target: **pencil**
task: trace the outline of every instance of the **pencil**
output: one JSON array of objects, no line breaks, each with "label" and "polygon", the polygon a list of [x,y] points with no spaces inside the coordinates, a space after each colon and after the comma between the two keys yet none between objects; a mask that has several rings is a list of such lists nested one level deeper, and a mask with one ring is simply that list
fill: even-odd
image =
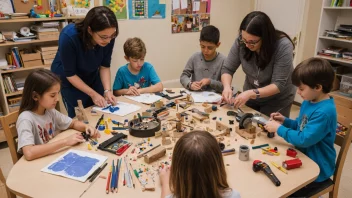
[{"label": "pencil", "polygon": [[112,172],[111,185],[109,186],[111,186],[110,190],[112,191],[110,192],[114,192],[114,188],[115,178],[116,170],[115,172],[114,159],[112,162]]},{"label": "pencil", "polygon": [[120,159],[118,168],[117,179],[117,183],[116,188],[117,186],[116,191],[117,193],[118,191],[118,180],[120,172],[122,159]]},{"label": "pencil", "polygon": [[110,173],[109,171],[107,182],[106,189],[106,193],[109,194],[110,178],[111,179],[112,170],[110,167]]},{"label": "pencil", "polygon": [[116,169],[115,167],[116,172],[115,179],[116,183],[115,181],[115,188],[117,193],[119,191],[117,190],[118,188],[118,180],[119,170],[118,172],[119,168],[119,164],[118,166],[120,160],[123,160],[121,159],[117,159],[116,164]]}]

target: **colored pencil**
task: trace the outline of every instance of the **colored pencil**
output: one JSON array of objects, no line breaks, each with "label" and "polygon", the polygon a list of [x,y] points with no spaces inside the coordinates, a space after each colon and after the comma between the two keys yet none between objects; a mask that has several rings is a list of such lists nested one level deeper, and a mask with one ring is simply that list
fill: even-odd
[{"label": "colored pencil", "polygon": [[118,187],[118,177],[119,171],[118,173],[119,168],[118,163],[119,165],[119,161],[122,159],[117,159],[116,164],[116,166],[115,171],[116,169],[115,177],[115,181],[116,181],[114,185],[115,185],[115,189],[117,193],[118,189],[117,191]]},{"label": "colored pencil", "polygon": [[118,183],[120,172],[122,159],[120,159],[119,162],[118,170],[117,175],[117,181],[116,188],[116,192],[118,192]]},{"label": "colored pencil", "polygon": [[114,192],[114,188],[115,178],[115,172],[114,159],[112,162],[112,175],[110,188],[111,192]]},{"label": "colored pencil", "polygon": [[106,193],[109,194],[110,181],[112,172],[112,170],[110,167],[110,173],[109,171],[107,182],[106,189]]}]

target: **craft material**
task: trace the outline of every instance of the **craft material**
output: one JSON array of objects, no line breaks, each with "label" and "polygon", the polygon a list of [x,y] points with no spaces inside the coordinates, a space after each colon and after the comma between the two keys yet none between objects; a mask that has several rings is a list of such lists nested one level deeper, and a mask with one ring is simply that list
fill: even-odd
[{"label": "craft material", "polygon": [[95,181],[93,180],[100,174],[102,170],[106,167],[107,163],[105,163],[105,164],[97,169],[95,170],[97,171],[93,172],[93,173],[90,177],[86,178],[89,179],[89,182]]},{"label": "craft material", "polygon": [[85,182],[90,175],[104,163],[108,158],[105,156],[77,150],[69,150],[41,170],[43,172],[44,172],[61,176],[76,180],[78,181]]},{"label": "craft material", "polygon": [[102,114],[100,118],[98,120],[95,128],[98,129],[100,123],[104,118],[104,114]]},{"label": "craft material", "polygon": [[270,145],[268,144],[261,144],[263,145],[252,146],[252,149],[256,149],[264,147],[268,147]]},{"label": "craft material", "polygon": [[89,123],[88,120],[84,107],[82,103],[82,100],[77,100],[78,107],[83,117],[83,122],[87,124]]},{"label": "craft material", "polygon": [[230,154],[235,154],[235,149],[233,148],[231,149],[223,150],[222,153],[223,156],[232,155]]},{"label": "craft material", "polygon": [[288,148],[286,152],[286,155],[294,158],[297,156],[297,151],[291,148]]},{"label": "craft material", "polygon": [[124,96],[127,98],[134,101],[147,104],[151,104],[156,102],[162,99],[162,97],[154,94],[146,93],[148,94],[141,94],[138,96]]},{"label": "craft material", "polygon": [[140,114],[139,117],[139,118],[131,120],[128,125],[129,125],[129,131],[130,135],[137,137],[150,137],[155,136],[155,132],[159,131],[161,128],[161,122],[157,117],[147,118],[141,118]]},{"label": "craft material", "polygon": [[[122,140],[128,136],[122,133],[115,133],[114,136],[107,140],[99,144],[98,149],[105,151],[107,151],[111,153],[116,154],[116,151],[118,151],[113,149],[110,147],[114,144],[120,143],[122,144],[121,146],[129,142],[125,141]],[[117,149],[121,147],[116,148]]]},{"label": "craft material", "polygon": [[246,145],[240,145],[239,150],[239,159],[242,161],[248,161],[249,159],[249,151],[250,151],[248,146]]},{"label": "craft material", "polygon": [[113,107],[117,107],[120,109],[111,113],[109,109],[102,110],[104,109],[100,107],[93,107],[93,110],[98,111],[105,113],[117,115],[123,117],[129,114],[139,110],[142,107],[133,104],[122,102],[119,101],[115,106],[111,106]]},{"label": "craft material", "polygon": [[157,148],[152,151],[148,153],[144,156],[144,161],[147,163],[151,163],[155,161],[164,156],[165,156],[166,152],[166,148],[162,147],[159,147]]},{"label": "craft material", "polygon": [[157,148],[162,145],[160,144],[156,145],[156,146],[152,148],[147,151],[146,151],[143,153],[138,155],[137,158],[139,158],[143,157],[148,153]]},{"label": "craft material", "polygon": [[90,184],[82,193],[79,197],[80,198],[85,194],[83,193],[86,193],[90,188],[97,180],[94,179],[94,181],[90,183]]},{"label": "craft material", "polygon": [[274,162],[272,162],[270,163],[281,171],[285,173],[286,174],[288,174],[287,170],[280,166]]},{"label": "craft material", "polygon": [[109,194],[110,183],[112,175],[112,167],[110,167],[110,172],[109,172],[106,186],[106,193]]}]

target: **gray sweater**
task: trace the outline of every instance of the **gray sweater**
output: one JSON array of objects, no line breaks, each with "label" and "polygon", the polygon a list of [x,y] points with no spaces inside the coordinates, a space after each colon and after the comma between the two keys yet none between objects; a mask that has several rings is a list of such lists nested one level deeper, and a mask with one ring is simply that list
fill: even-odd
[{"label": "gray sweater", "polygon": [[211,82],[209,86],[203,87],[202,91],[203,90],[210,91],[221,92],[223,91],[223,87],[221,81],[221,69],[225,60],[226,60],[226,57],[220,53],[218,53],[217,57],[210,61],[206,61],[203,56],[201,52],[196,52],[191,56],[186,65],[185,68],[182,73],[180,79],[180,81],[183,86],[184,87],[188,89],[188,85],[190,82],[199,81],[203,79],[204,78],[210,78]]},{"label": "gray sweater", "polygon": [[[295,92],[295,87],[292,83],[291,79],[291,75],[293,71],[293,46],[288,38],[284,37],[279,40],[276,45],[276,49],[270,62],[265,68],[264,70],[260,70],[258,76],[258,67],[256,64],[256,57],[252,56],[247,62],[244,57],[244,51],[243,47],[239,45],[238,39],[237,38],[231,49],[222,69],[222,74],[227,73],[233,76],[233,75],[241,64],[243,70],[246,75],[243,90],[247,90],[254,89],[266,86],[270,84],[275,84],[281,92],[269,97],[259,99],[256,101],[264,106],[266,102],[275,103],[279,106],[284,106],[292,102],[294,98]],[[254,83],[257,79],[260,85],[258,86]]]}]

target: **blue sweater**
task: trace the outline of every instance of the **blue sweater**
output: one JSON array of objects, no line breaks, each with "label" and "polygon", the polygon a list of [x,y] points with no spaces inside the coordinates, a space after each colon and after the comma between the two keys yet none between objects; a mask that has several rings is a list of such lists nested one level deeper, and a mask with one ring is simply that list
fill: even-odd
[{"label": "blue sweater", "polygon": [[59,45],[58,51],[54,60],[52,64],[51,69],[54,73],[60,76],[62,83],[62,87],[70,87],[72,86],[66,77],[70,77],[76,75],[82,79],[90,87],[99,77],[99,70],[100,66],[110,67],[111,62],[111,58],[113,50],[115,39],[111,40],[107,46],[103,47],[98,45],[94,46],[94,49],[85,50],[84,45],[82,41],[79,37],[77,30],[74,24],[69,24],[61,31],[59,39]]},{"label": "blue sweater", "polygon": [[314,181],[321,182],[327,179],[333,175],[335,167],[336,152],[334,148],[335,134],[336,136],[337,117],[334,99],[332,98],[315,103],[308,101],[304,101],[301,106],[299,117],[295,120],[293,120],[286,118],[282,126],[279,127],[277,134],[293,145],[319,165],[320,171],[318,178]]}]

